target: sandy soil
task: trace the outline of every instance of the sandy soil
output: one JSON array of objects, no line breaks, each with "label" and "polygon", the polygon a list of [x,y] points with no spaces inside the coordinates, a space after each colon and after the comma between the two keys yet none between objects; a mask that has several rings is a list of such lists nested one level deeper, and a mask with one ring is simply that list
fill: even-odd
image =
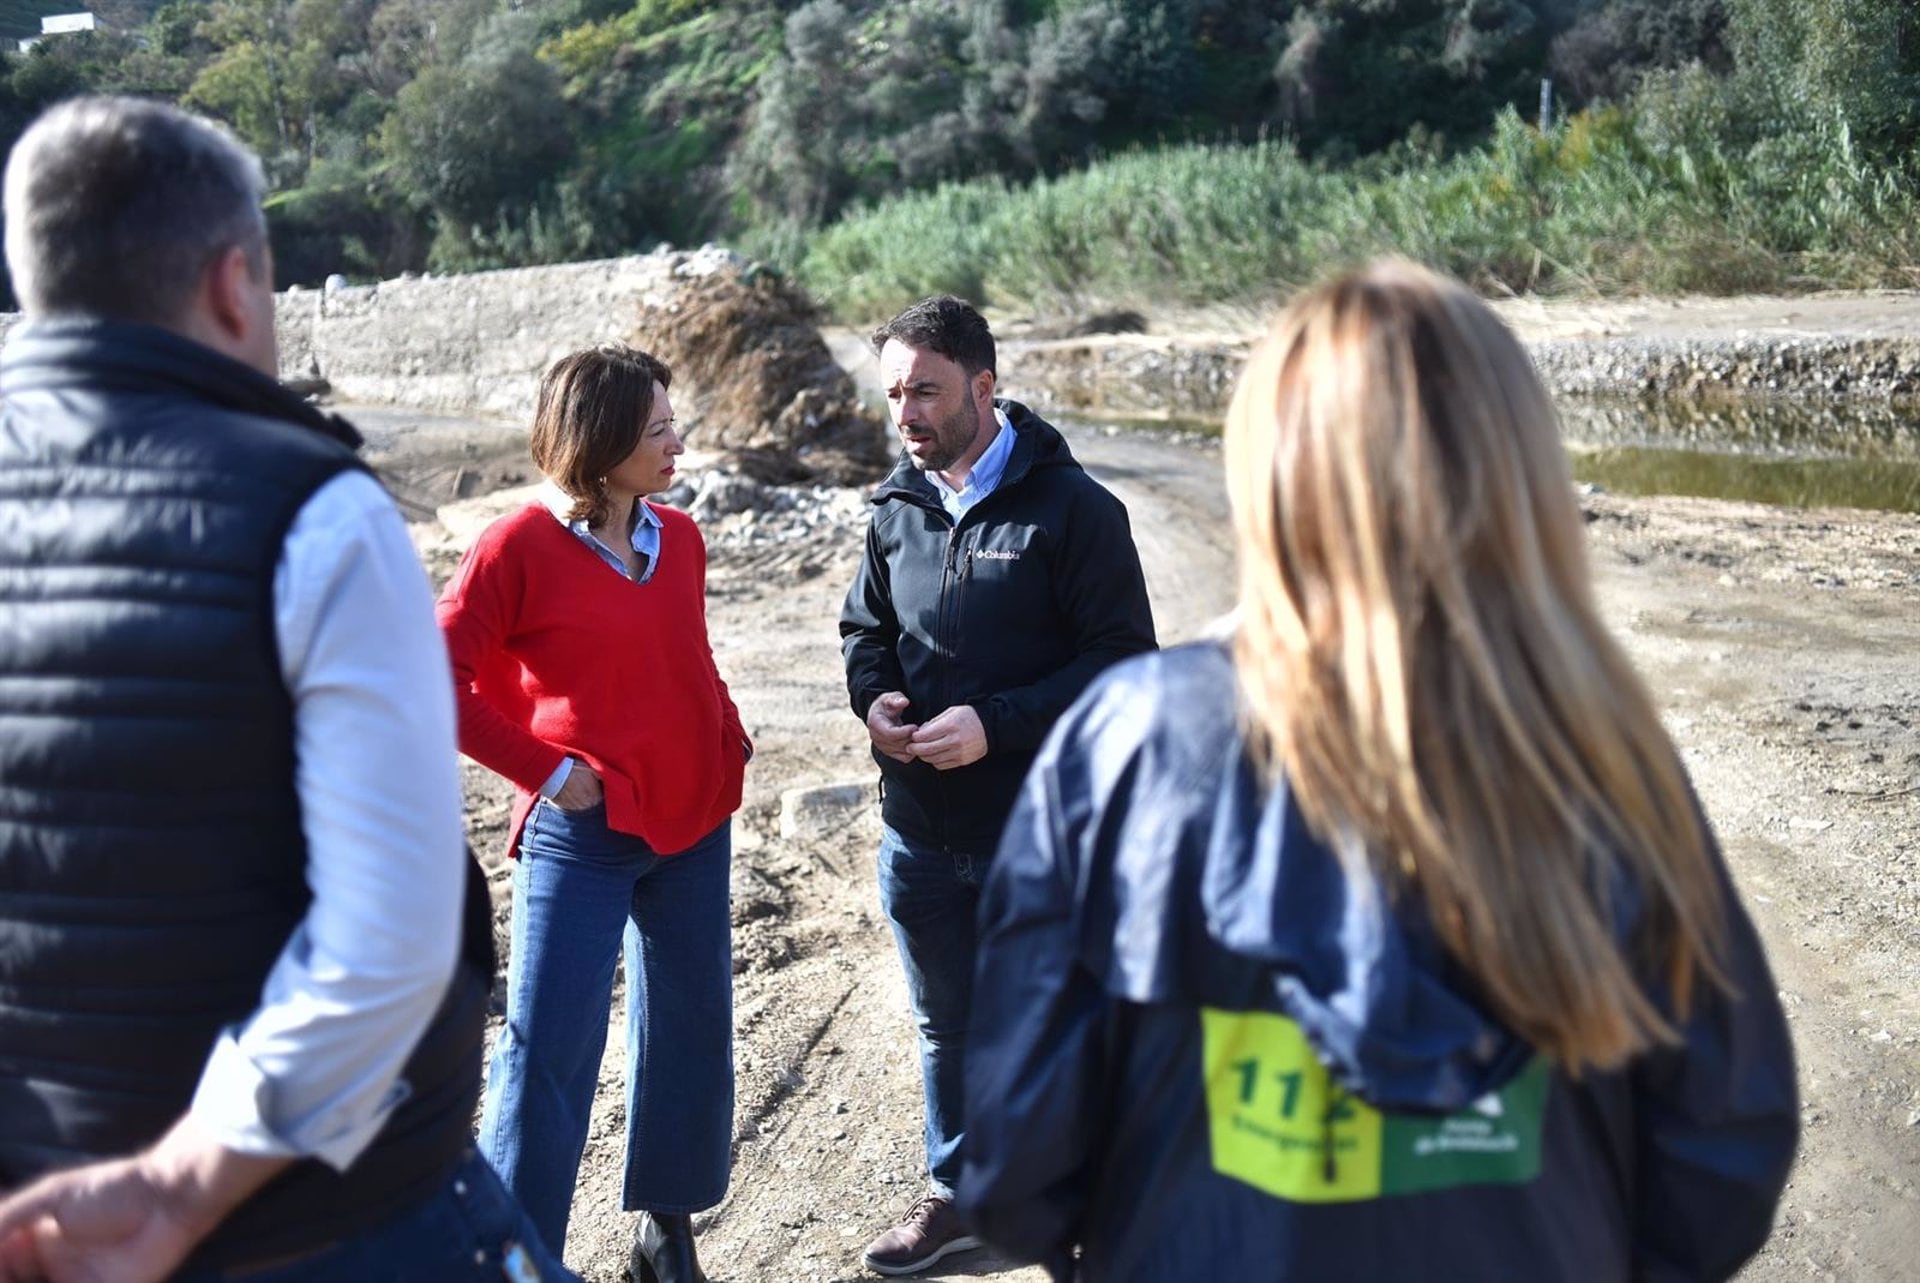
[{"label": "sandy soil", "polygon": [[[1703,501],[1598,496],[1585,500],[1602,604],[1656,692],[1765,939],[1797,1033],[1805,1128],[1801,1154],[1772,1241],[1742,1277],[1751,1280],[1920,1278],[1920,710],[1912,669],[1920,641],[1920,523],[1911,518],[1843,511],[1794,512]],[[773,542],[747,517],[711,522],[710,626],[719,663],[759,744],[735,833],[737,1144],[732,1192],[698,1222],[703,1260],[716,1283],[863,1279],[859,1249],[918,1193],[920,1178],[918,1064],[898,965],[873,892],[874,807],[856,805],[824,831],[781,837],[781,794],[792,789],[873,782],[861,728],[845,707],[834,620],[859,554],[858,506],[843,494],[836,520],[803,539]],[[1227,605],[1232,578],[1216,452],[1193,444],[1081,429],[1073,448],[1133,511],[1163,642],[1191,638]],[[349,407],[412,516],[468,498],[415,529],[430,571],[444,576],[492,491],[530,478],[518,428]],[[618,1211],[622,1054],[611,1039],[566,1256],[593,1283],[622,1280],[631,1217]],[[491,869],[504,923],[506,792],[496,779],[468,766],[470,835]],[[928,1278],[1042,1278],[977,1253],[952,1258]],[[1565,313],[1549,328],[1606,334],[1619,317]],[[1869,297],[1868,310],[1889,324],[1913,315],[1911,296]],[[1759,308],[1783,317],[1803,300]],[[1642,305],[1659,322],[1671,309]]]},{"label": "sandy soil", "polygon": [[1517,298],[1495,302],[1494,307],[1524,340],[1627,338],[1692,339],[1706,336],[1745,339],[1912,338],[1920,328],[1920,292],[1901,290],[1837,291],[1792,297],[1652,298],[1610,300]]}]

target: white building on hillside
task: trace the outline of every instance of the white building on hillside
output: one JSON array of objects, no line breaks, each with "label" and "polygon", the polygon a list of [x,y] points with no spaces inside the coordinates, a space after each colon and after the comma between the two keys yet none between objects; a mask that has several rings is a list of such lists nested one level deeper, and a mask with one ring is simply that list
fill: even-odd
[{"label": "white building on hillside", "polygon": [[82,12],[42,16],[41,33],[38,37],[28,37],[18,41],[20,51],[24,52],[30,49],[42,39],[50,36],[97,30],[101,24],[92,12]]}]

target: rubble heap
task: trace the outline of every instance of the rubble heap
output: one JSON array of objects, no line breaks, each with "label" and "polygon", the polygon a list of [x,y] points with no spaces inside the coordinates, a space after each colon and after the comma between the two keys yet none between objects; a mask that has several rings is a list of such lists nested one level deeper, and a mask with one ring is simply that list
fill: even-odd
[{"label": "rubble heap", "polygon": [[673,271],[674,288],[661,307],[651,309],[629,341],[664,358],[675,372],[676,408],[699,449],[724,453],[744,474],[766,484],[824,483],[854,485],[872,482],[886,472],[890,459],[884,423],[861,403],[850,377],[835,361],[818,329],[819,315],[810,298],[778,273],[721,250],[691,255]]}]

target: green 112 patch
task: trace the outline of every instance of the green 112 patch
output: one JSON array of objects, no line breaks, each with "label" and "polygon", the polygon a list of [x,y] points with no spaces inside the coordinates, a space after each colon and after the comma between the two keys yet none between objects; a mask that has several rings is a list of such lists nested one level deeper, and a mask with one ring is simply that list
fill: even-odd
[{"label": "green 112 patch", "polygon": [[1284,1016],[1263,1012],[1234,1012],[1202,1009],[1203,1065],[1214,1169],[1287,1201],[1306,1203],[1344,1202],[1483,1184],[1519,1184],[1535,1179],[1540,1169],[1542,1124],[1550,1079],[1547,1063],[1537,1056],[1512,1082],[1456,1114],[1432,1115],[1379,1111],[1335,1084],[1298,1025]]}]

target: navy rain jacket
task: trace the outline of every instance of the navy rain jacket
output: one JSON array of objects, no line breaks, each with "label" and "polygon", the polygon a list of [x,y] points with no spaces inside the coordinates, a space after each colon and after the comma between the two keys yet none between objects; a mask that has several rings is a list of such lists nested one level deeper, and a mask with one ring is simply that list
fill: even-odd
[{"label": "navy rain jacket", "polygon": [[1679,1046],[1647,1054],[1617,1072],[1567,1078],[1495,1020],[1417,910],[1395,912],[1366,881],[1350,886],[1334,856],[1310,833],[1284,789],[1265,788],[1244,752],[1232,659],[1220,644],[1195,644],[1131,660],[1107,672],[1060,722],[1035,764],[986,882],[967,1072],[967,1129],[959,1205],[988,1243],[1017,1259],[1045,1261],[1057,1279],[1170,1283],[1180,1280],[1567,1280],[1702,1280],[1727,1278],[1765,1241],[1796,1145],[1797,1107],[1791,1044],[1760,944],[1725,875],[1729,970],[1739,999],[1702,985]]}]

